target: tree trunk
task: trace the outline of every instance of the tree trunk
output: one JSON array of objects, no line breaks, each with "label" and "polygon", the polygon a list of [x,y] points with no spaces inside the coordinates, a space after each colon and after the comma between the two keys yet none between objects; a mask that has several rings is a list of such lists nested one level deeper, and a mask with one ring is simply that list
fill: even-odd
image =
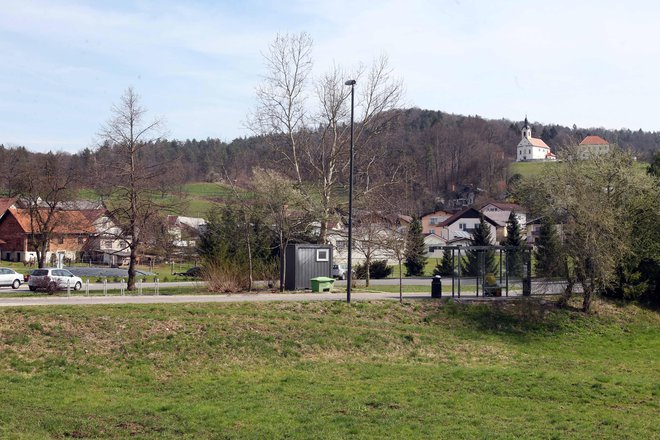
[{"label": "tree trunk", "polygon": [[286,258],[284,246],[283,239],[282,231],[280,229],[280,292],[283,292],[285,288],[285,274]]},{"label": "tree trunk", "polygon": [[590,312],[593,296],[594,288],[592,284],[583,283],[583,300],[582,311],[586,313]]},{"label": "tree trunk", "polygon": [[402,259],[399,259],[399,298],[401,304],[402,302]]},{"label": "tree trunk", "polygon": [[137,257],[137,246],[130,246],[130,255],[128,271],[127,290],[131,291],[135,290],[136,263]]}]

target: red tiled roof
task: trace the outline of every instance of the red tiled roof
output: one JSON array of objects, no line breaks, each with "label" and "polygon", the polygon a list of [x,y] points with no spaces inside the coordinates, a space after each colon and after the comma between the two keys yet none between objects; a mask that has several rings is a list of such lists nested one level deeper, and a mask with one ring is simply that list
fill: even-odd
[{"label": "red tiled roof", "polygon": [[588,136],[587,136],[581,141],[579,145],[608,145],[609,143],[605,140],[599,136],[594,135],[590,135]]},{"label": "red tiled roof", "polygon": [[11,206],[16,202],[17,198],[13,197],[15,198],[0,198],[0,217],[2,217],[6,211]]},{"label": "red tiled roof", "polygon": [[542,139],[538,138],[532,138],[534,137],[530,138],[530,142],[531,142],[533,146],[550,149],[548,148],[550,148]]},{"label": "red tiled roof", "polygon": [[88,209],[90,210],[85,209],[80,211],[90,222],[94,222],[95,221],[103,215],[106,214],[107,210],[105,209]]},{"label": "red tiled roof", "polygon": [[[65,210],[67,211],[56,211],[53,215],[54,233],[65,234],[94,233],[95,229],[91,223],[81,211]],[[11,209],[9,210],[25,232],[32,232],[30,214],[27,209]]]}]

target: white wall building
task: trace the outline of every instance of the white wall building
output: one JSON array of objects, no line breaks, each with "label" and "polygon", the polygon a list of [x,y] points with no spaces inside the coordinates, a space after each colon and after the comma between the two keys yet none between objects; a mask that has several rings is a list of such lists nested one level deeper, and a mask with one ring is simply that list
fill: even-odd
[{"label": "white wall building", "polygon": [[589,158],[601,155],[606,155],[611,151],[611,147],[609,143],[605,140],[599,136],[593,135],[589,135],[584,138],[580,143],[577,148],[578,152],[578,157],[583,160],[589,159]]},{"label": "white wall building", "polygon": [[521,130],[521,140],[517,147],[517,162],[528,161],[537,161],[556,160],[556,156],[551,151],[549,146],[540,138],[535,138],[531,136],[531,128],[526,117],[524,122],[524,126]]}]

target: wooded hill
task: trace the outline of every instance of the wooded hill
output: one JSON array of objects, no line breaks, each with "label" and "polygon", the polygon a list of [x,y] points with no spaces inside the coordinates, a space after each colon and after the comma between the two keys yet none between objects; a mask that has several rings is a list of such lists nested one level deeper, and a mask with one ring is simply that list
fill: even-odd
[{"label": "wooded hill", "polygon": [[[377,148],[382,156],[376,162],[356,164],[356,185],[365,185],[383,182],[382,198],[394,197],[400,211],[413,214],[433,208],[439,199],[449,197],[460,187],[471,186],[483,189],[483,197],[498,197],[503,194],[511,172],[508,165],[515,160],[516,147],[520,139],[521,121],[490,120],[475,116],[465,116],[415,108],[393,111],[387,129],[378,135],[368,148]],[[143,159],[147,162],[168,162],[170,173],[163,177],[163,184],[232,180],[241,185],[249,184],[252,167],[277,168],[284,172],[288,171],[281,152],[272,147],[273,143],[262,137],[237,138],[228,144],[217,139],[165,140],[153,145]],[[578,144],[586,135],[594,134],[633,152],[642,160],[649,160],[655,151],[660,150],[660,132],[653,132],[591,128],[566,127],[555,124],[532,123],[532,135],[543,139],[555,152],[565,146]],[[31,152],[24,147],[5,147],[0,145],[0,186],[8,196],[14,191],[17,172],[26,164],[45,154]],[[87,148],[76,154],[63,154],[72,173],[80,176],[79,186],[93,188],[97,184],[99,155],[112,154],[112,147],[106,145],[94,150]],[[360,145],[356,145],[356,154],[360,155]],[[363,171],[367,166],[371,167],[368,173]],[[347,176],[341,175],[342,181],[347,181]],[[343,168],[339,173],[348,173]]]}]

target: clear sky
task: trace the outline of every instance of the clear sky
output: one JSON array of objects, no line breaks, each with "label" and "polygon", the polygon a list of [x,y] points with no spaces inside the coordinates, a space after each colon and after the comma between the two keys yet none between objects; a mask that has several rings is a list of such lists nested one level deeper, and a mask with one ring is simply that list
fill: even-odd
[{"label": "clear sky", "polygon": [[110,117],[110,108],[129,85],[134,87],[153,116],[164,117],[171,139],[216,137],[227,141],[250,134],[244,127],[245,117],[255,104],[255,88],[264,72],[262,55],[277,33],[307,32],[314,38],[315,71],[321,73],[334,63],[351,67],[362,61],[367,63],[384,53],[406,86],[405,105],[454,113],[521,120],[527,113],[531,121],[593,127],[660,130],[657,108],[660,100],[660,1],[560,0],[472,0],[438,0],[212,1],[142,0],[138,1],[0,0],[0,144],[25,146],[32,150],[76,150],[94,146],[99,126]]}]

